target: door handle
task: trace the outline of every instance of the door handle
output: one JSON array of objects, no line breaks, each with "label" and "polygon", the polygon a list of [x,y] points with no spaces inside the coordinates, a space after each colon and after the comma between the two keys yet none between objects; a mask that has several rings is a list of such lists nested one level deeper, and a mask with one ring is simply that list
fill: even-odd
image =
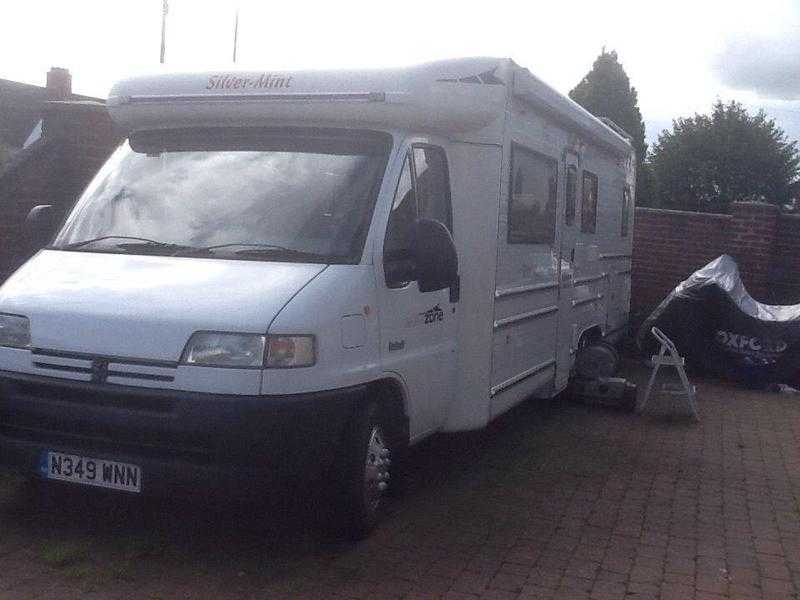
[{"label": "door handle", "polygon": [[451,285],[449,289],[449,303],[458,303],[460,300],[460,274]]}]

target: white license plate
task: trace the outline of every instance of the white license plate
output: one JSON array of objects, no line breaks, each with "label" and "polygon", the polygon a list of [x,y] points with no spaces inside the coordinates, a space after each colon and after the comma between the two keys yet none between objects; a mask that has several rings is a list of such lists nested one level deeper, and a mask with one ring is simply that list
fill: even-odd
[{"label": "white license plate", "polygon": [[137,493],[141,492],[142,474],[140,467],[136,465],[114,461],[86,457],[51,451],[45,451],[41,456],[40,469],[41,475],[45,478],[117,490]]}]

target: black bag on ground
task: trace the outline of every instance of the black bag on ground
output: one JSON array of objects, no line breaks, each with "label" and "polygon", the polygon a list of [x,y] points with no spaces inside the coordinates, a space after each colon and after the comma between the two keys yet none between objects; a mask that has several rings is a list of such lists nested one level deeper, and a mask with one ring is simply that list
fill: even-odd
[{"label": "black bag on ground", "polygon": [[637,344],[649,356],[658,352],[659,346],[650,331],[653,326],[658,327],[672,339],[681,354],[692,367],[736,380],[749,385],[763,385],[769,383],[783,383],[800,388],[800,304],[783,306],[768,305],[757,302],[747,292],[741,280],[738,268],[733,258],[727,255],[723,255],[697,271],[675,288],[644,322],[637,336]]}]

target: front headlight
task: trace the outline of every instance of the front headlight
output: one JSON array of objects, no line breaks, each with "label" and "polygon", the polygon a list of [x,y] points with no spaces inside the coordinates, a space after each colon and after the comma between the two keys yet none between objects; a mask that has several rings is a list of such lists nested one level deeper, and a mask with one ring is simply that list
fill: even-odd
[{"label": "front headlight", "polygon": [[23,316],[7,314],[0,314],[0,346],[16,348],[27,348],[31,347],[30,327],[29,319]]},{"label": "front headlight", "polygon": [[266,336],[257,334],[226,333],[210,332],[197,332],[191,337],[184,350],[181,362],[188,365],[223,367],[254,368],[262,368],[264,363],[265,340]]}]

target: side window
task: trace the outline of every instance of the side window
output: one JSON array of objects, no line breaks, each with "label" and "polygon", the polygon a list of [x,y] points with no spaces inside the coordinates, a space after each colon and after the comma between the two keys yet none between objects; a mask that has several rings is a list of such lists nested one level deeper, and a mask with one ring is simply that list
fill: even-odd
[{"label": "side window", "polygon": [[575,220],[577,195],[577,184],[578,182],[577,169],[574,165],[567,166],[566,179],[565,219],[565,225],[573,225]]},{"label": "side window", "polygon": [[553,244],[555,239],[555,230],[557,195],[557,161],[513,144],[511,154],[511,181],[508,212],[508,235],[507,240],[509,244]]},{"label": "side window", "polygon": [[446,159],[444,152],[441,148],[429,146],[415,146],[413,150],[413,156],[419,217],[437,220],[443,224],[452,232],[452,222],[449,177]]},{"label": "side window", "polygon": [[581,231],[587,233],[596,233],[596,228],[598,193],[598,180],[596,175],[587,171],[583,171],[583,182],[581,212]]},{"label": "side window", "polygon": [[412,176],[410,156],[407,156],[397,186],[387,227],[384,243],[384,254],[383,261],[387,287],[401,287],[415,279],[413,253],[413,242],[414,228],[417,217],[417,203]]},{"label": "side window", "polygon": [[621,230],[621,237],[627,237],[629,230],[631,195],[630,187],[626,185],[623,190],[622,205]]}]

